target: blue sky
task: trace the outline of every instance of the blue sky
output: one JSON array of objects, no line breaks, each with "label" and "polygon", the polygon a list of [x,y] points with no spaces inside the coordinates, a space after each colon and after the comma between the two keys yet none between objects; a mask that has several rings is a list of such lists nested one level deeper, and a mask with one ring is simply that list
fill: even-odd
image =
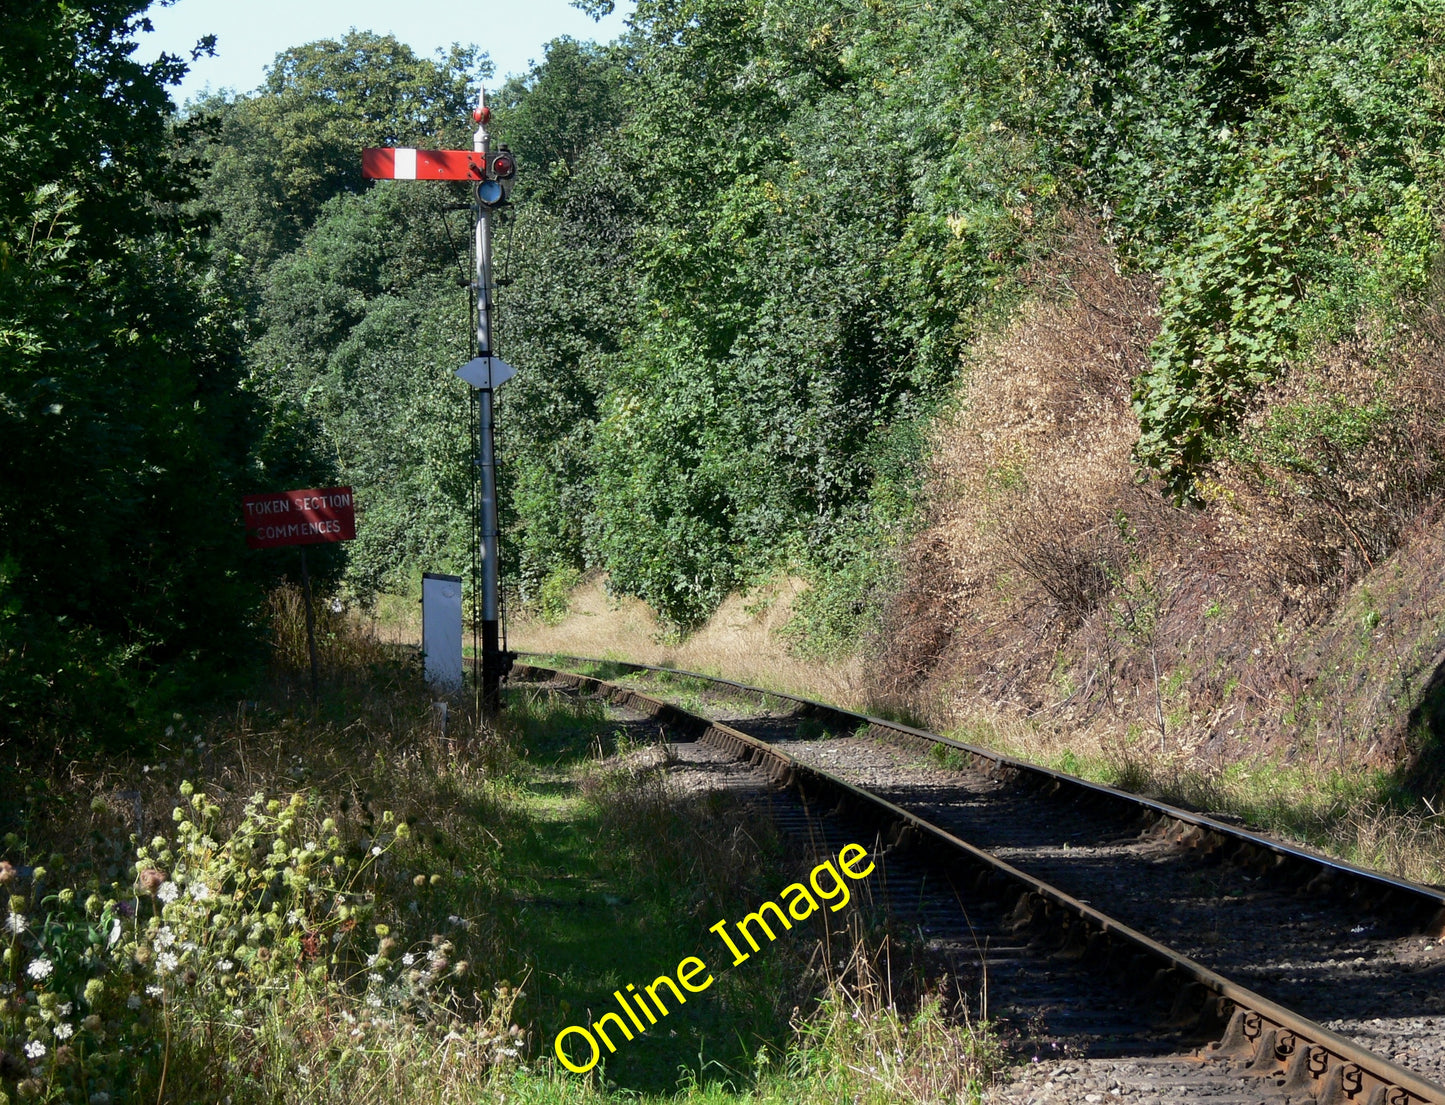
[{"label": "blue sky", "polygon": [[628,0],[618,3],[618,11],[599,24],[564,0],[488,0],[444,3],[431,0],[182,0],[168,7],[155,6],[147,13],[156,31],[140,37],[139,58],[152,58],[165,51],[186,58],[197,40],[208,33],[217,35],[217,57],[197,59],[183,85],[170,91],[178,104],[208,88],[252,91],[263,80],[263,71],[283,49],[318,39],[339,37],[352,28],[392,34],[426,57],[454,42],[474,43],[493,57],[498,78],[526,71],[533,59],[541,59],[543,44],[564,34],[580,40],[609,41],[621,34],[634,4]]}]

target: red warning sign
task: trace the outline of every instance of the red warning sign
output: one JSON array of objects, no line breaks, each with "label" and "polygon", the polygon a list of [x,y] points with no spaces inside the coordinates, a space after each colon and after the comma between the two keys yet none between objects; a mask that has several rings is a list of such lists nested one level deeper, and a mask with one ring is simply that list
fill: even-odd
[{"label": "red warning sign", "polygon": [[356,535],[354,500],[351,486],[333,488],[296,490],[271,494],[249,495],[242,498],[247,545],[253,549],[352,540]]}]

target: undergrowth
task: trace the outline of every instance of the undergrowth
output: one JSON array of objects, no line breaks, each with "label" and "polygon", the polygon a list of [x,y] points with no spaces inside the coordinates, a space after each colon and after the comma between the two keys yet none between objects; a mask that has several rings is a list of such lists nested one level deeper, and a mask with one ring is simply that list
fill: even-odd
[{"label": "undergrowth", "polygon": [[767,825],[745,821],[725,795],[675,793],[664,770],[669,755],[651,727],[615,720],[598,704],[516,687],[500,724],[480,725],[462,705],[436,710],[414,664],[338,621],[329,622],[321,699],[308,706],[304,659],[285,652],[265,693],[220,715],[176,716],[140,758],[88,763],[7,762],[9,777],[28,781],[9,798],[0,868],[0,1102],[414,1102],[615,1100],[949,1102],[976,1097],[999,1058],[987,1026],[973,1027],[911,967],[906,998],[895,995],[876,964],[879,941],[856,912],[842,931],[796,932],[742,968],[718,970],[716,984],[663,1031],[641,1034],[585,1078],[563,1072],[551,1057],[553,1036],[564,1024],[590,1021],[621,985],[654,977],[689,954],[715,955],[707,926],[775,894],[786,857]]}]

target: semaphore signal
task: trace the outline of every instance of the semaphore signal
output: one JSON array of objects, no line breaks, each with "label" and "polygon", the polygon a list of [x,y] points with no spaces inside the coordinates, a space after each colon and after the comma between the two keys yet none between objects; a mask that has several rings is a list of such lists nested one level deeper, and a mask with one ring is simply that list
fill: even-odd
[{"label": "semaphore signal", "polygon": [[475,389],[478,398],[480,495],[478,525],[481,549],[481,678],[483,710],[493,715],[500,707],[500,682],[510,669],[513,656],[501,644],[496,479],[493,433],[493,390],[515,375],[515,370],[495,354],[492,340],[493,286],[491,271],[491,212],[508,201],[516,173],[515,158],[504,144],[493,153],[487,126],[492,117],[482,89],[472,118],[478,124],[470,151],[399,148],[370,148],[362,151],[362,175],[368,179],[415,180],[455,180],[471,182],[476,214],[475,239],[477,324],[475,336],[475,356],[455,374]]},{"label": "semaphore signal", "polygon": [[473,151],[439,150],[424,150],[412,148],[369,148],[363,150],[363,177],[367,179],[418,180],[467,180],[480,179],[486,176],[486,156]]}]

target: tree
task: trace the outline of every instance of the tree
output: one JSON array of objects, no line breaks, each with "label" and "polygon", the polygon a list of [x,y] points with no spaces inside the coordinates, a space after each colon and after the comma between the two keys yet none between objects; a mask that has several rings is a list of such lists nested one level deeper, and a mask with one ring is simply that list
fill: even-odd
[{"label": "tree", "polygon": [[146,26],[137,0],[103,0],[67,5],[23,1],[0,45],[0,120],[6,156],[0,162],[0,434],[7,445],[0,453],[0,696],[6,721],[66,723],[67,734],[113,731],[140,707],[143,687],[178,684],[202,670],[196,661],[244,652],[268,567],[245,557],[237,500],[264,468],[298,452],[275,437],[270,406],[241,385],[238,314],[209,268],[198,226],[179,212],[193,190],[194,172],[176,155],[166,85],[179,79],[185,65],[168,56],[146,66],[133,61],[134,35]]}]

